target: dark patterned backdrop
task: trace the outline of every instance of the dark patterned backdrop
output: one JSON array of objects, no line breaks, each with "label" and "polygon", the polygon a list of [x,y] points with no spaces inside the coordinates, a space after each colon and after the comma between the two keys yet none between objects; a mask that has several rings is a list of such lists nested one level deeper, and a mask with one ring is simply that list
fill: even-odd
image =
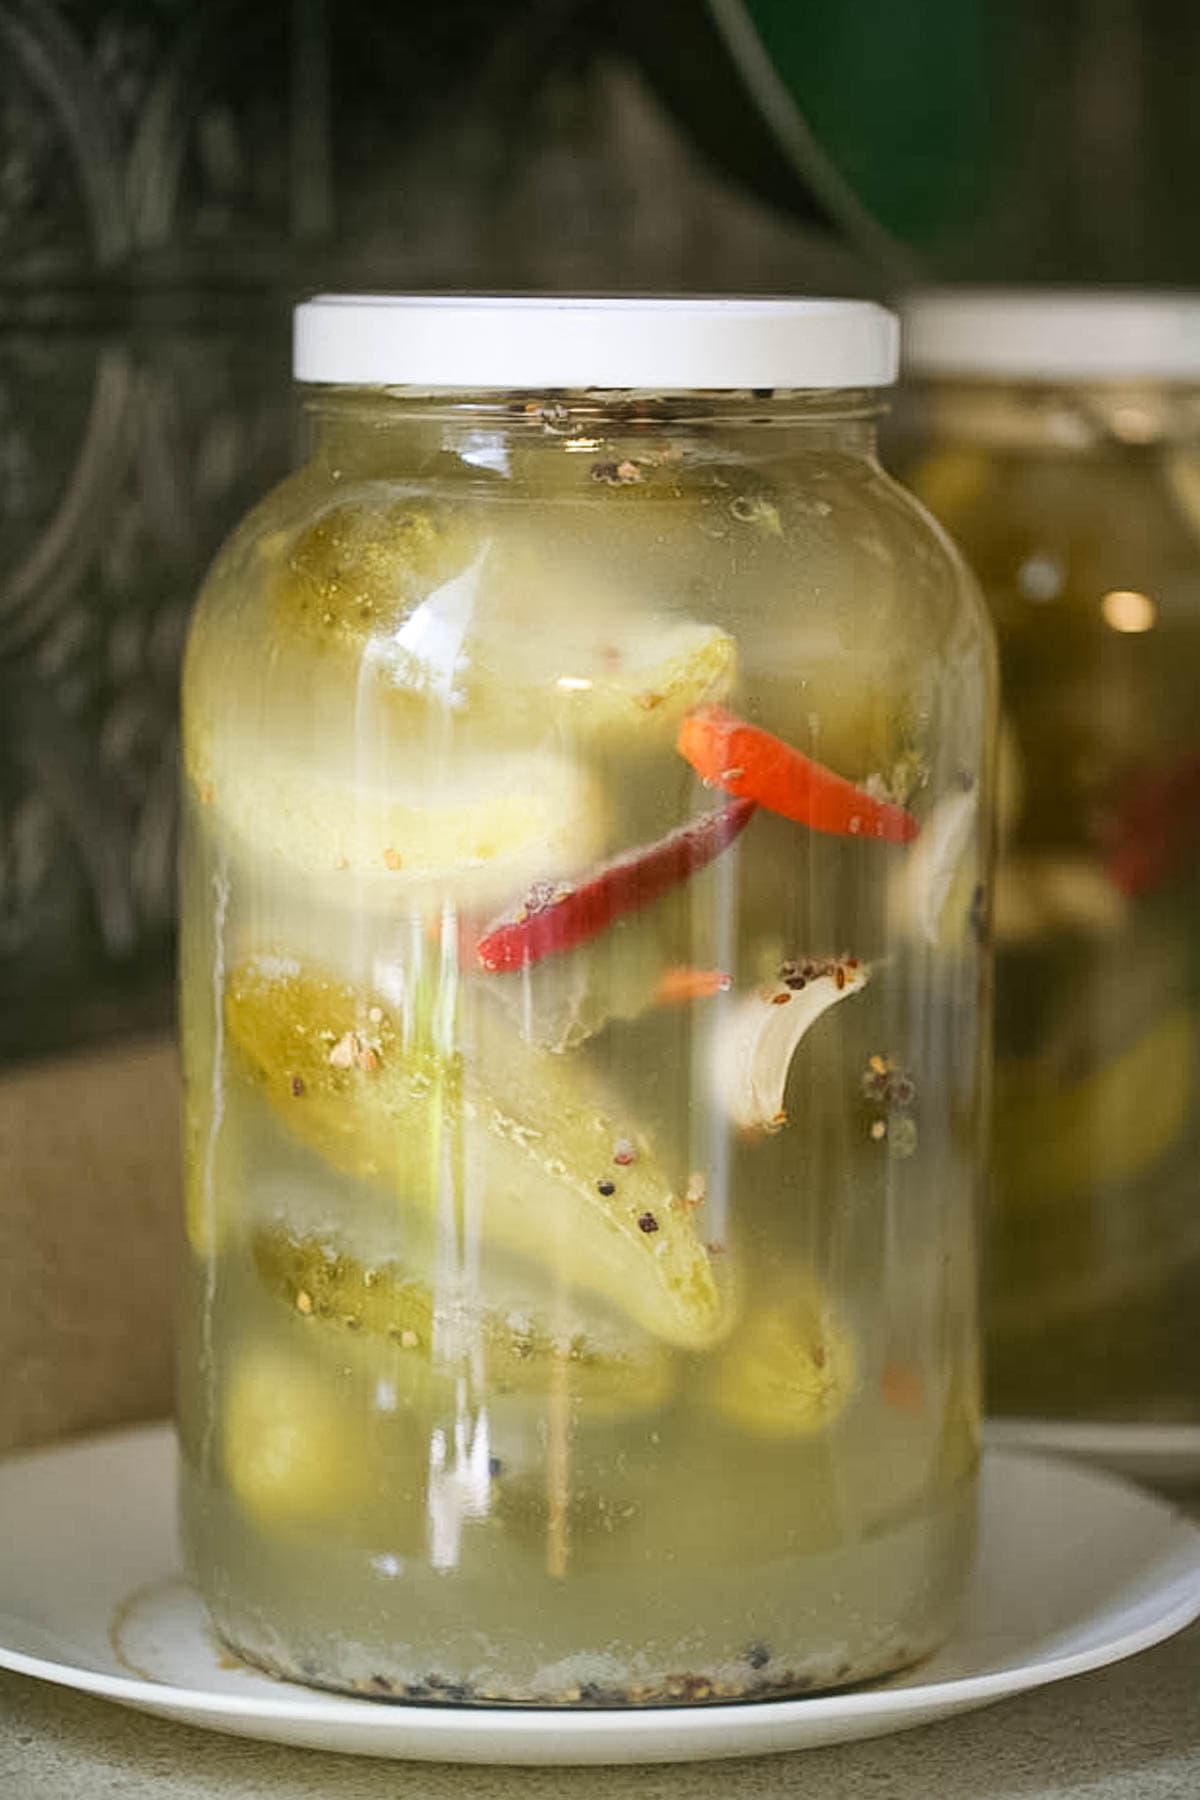
[{"label": "dark patterned backdrop", "polygon": [[628,64],[606,49],[593,6],[557,0],[501,5],[475,0],[434,9],[303,0],[275,7],[159,0],[97,7],[82,0],[0,0],[0,1058],[21,1055],[169,1018],[175,838],[176,683],[188,608],[206,563],[231,523],[288,464],[295,443],[286,361],[290,301],[314,286],[794,286],[808,277],[857,288],[863,275],[849,256],[739,193],[697,161]]}]

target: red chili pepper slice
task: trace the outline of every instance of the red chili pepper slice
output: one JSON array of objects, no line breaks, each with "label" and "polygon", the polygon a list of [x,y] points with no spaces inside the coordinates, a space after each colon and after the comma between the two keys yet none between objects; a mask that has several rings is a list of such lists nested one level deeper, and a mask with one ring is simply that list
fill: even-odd
[{"label": "red chili pepper slice", "polygon": [[673,1006],[686,1004],[693,1000],[707,998],[729,989],[732,985],[732,977],[723,970],[698,968],[687,965],[674,965],[663,970],[654,990],[654,1000],[658,1005]]},{"label": "red chili pepper slice", "polygon": [[768,810],[822,832],[835,835],[871,837],[892,842],[909,842],[921,829],[915,817],[897,804],[875,798],[862,788],[796,750],[782,740],[713,704],[697,709],[682,720],[676,748],[703,779],[736,796],[757,802]]},{"label": "red chili pepper slice", "polygon": [[751,800],[739,799],[721,809],[699,816],[654,844],[628,852],[610,862],[579,886],[538,883],[514,915],[491,926],[476,945],[479,966],[490,972],[513,971],[575,947],[599,935],[617,920],[649,905],[705,867],[742,832],[756,808]]}]

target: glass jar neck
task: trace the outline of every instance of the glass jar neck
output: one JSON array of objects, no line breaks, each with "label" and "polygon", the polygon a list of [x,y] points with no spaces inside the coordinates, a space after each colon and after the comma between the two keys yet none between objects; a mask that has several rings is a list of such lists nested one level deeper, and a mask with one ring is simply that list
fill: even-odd
[{"label": "glass jar neck", "polygon": [[420,394],[406,390],[308,387],[301,392],[310,423],[314,459],[347,474],[379,474],[393,467],[409,470],[447,459],[504,475],[510,457],[593,456],[601,465],[645,452],[662,457],[712,454],[767,462],[812,450],[868,458],[875,456],[877,423],[887,406],[879,390],[777,391],[756,393],[660,394],[598,391],[556,394]]},{"label": "glass jar neck", "polygon": [[1058,383],[963,379],[926,381],[915,384],[914,391],[922,428],[935,438],[997,449],[1071,453],[1115,446],[1132,447],[1200,442],[1200,383],[1169,383],[1127,379],[1100,382]]}]

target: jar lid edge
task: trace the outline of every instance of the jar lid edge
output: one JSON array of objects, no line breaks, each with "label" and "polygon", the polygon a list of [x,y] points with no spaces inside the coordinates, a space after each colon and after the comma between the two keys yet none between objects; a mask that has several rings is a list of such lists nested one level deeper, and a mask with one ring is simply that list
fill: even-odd
[{"label": "jar lid edge", "polygon": [[897,374],[899,330],[896,316],[872,301],[816,298],[483,295],[320,294],[299,305],[294,312],[293,368],[296,379],[304,383],[459,389],[656,389],[661,391],[866,388],[892,385]]},{"label": "jar lid edge", "polygon": [[965,378],[1005,378],[1035,382],[1156,379],[1200,382],[1200,292],[1167,289],[950,287],[912,292],[900,304],[904,367],[908,374]]}]

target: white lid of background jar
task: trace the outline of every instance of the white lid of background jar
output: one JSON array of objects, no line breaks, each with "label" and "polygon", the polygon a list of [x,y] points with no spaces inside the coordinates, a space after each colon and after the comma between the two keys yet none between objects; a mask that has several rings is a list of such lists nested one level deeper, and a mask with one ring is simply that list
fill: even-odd
[{"label": "white lid of background jar", "polygon": [[591,389],[713,390],[873,388],[894,383],[898,362],[898,322],[893,314],[870,302],[826,299],[655,298],[351,295],[320,295],[295,309],[293,371],[300,382],[458,389]]},{"label": "white lid of background jar", "polygon": [[1146,379],[1200,381],[1200,294],[1143,290],[963,289],[932,290],[911,294],[900,307],[905,370],[918,375],[1022,379],[1047,382]]}]

